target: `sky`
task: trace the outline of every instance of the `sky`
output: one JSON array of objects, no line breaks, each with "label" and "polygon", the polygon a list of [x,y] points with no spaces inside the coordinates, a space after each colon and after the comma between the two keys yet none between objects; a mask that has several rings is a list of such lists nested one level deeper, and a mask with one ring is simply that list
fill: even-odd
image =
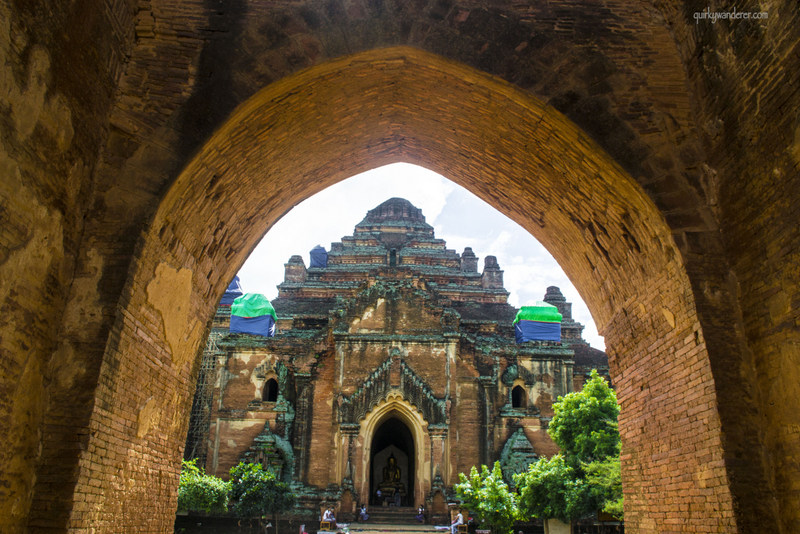
[{"label": "sky", "polygon": [[276,286],[283,281],[284,265],[292,255],[301,255],[308,267],[310,249],[319,244],[329,251],[331,243],[353,233],[355,225],[361,221],[369,210],[392,197],[403,197],[422,210],[427,223],[433,225],[436,237],[445,240],[448,248],[460,253],[469,245],[479,259],[479,270],[483,270],[483,260],[488,255],[495,255],[504,274],[505,287],[510,292],[509,303],[517,307],[543,299],[547,286],[558,285],[568,302],[573,302],[573,318],[584,325],[583,337],[594,347],[604,350],[606,344],[597,331],[588,309],[560,266],[537,240],[517,224],[465,189],[434,172],[412,164],[398,163],[378,168],[352,177],[326,189],[299,204],[277,221],[255,249],[238,273],[244,292],[262,293],[272,300],[277,296]]}]

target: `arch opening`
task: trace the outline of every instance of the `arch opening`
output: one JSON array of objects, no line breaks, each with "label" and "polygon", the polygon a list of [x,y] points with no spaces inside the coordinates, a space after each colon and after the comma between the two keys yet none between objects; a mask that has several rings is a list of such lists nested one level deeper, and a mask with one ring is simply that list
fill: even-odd
[{"label": "arch opening", "polygon": [[[619,422],[627,455],[622,474],[631,493],[626,513],[634,525],[671,494],[655,468],[645,470],[661,445],[675,451],[668,461],[682,466],[670,483],[686,484],[714,506],[706,519],[725,528],[733,517],[720,442],[720,424],[712,397],[697,418],[675,421],[658,404],[668,391],[681,390],[669,399],[674,411],[690,405],[697,396],[708,396],[707,385],[713,382],[688,277],[664,218],[641,189],[602,149],[560,114],[532,96],[487,75],[411,48],[370,51],[310,69],[270,86],[239,107],[182,172],[164,198],[145,238],[124,305],[137,318],[145,310],[162,320],[154,324],[145,320],[121,322],[110,357],[122,367],[108,370],[97,395],[110,401],[124,395],[135,405],[146,407],[136,431],[106,429],[134,449],[154,431],[169,437],[148,452],[154,462],[174,471],[179,463],[175,457],[186,425],[170,428],[169,401],[186,393],[206,321],[230,280],[258,240],[290,206],[351,175],[392,162],[407,161],[447,175],[519,223],[551,252],[574,282],[606,338],[612,373],[624,410]],[[119,377],[136,375],[137,364],[148,361],[152,351],[137,343],[139,328],[153,338],[170,369],[155,393],[146,388],[134,391]],[[149,480],[141,465],[129,461],[120,470],[127,478]],[[719,474],[709,492],[708,476],[699,480],[694,467]],[[688,388],[679,370],[690,366],[698,379]],[[644,412],[656,419],[643,431],[635,423]],[[160,287],[171,288],[170,308],[157,295]],[[333,103],[329,97],[346,84],[349,91]],[[101,498],[112,500],[119,496],[110,486]],[[698,466],[699,451],[711,458]],[[637,387],[647,379],[648,391]],[[431,99],[431,88],[442,93]]]},{"label": "arch opening", "polygon": [[275,378],[271,378],[264,384],[263,401],[268,402],[276,402],[278,399],[278,391],[279,389],[277,380]]},{"label": "arch opening", "polygon": [[512,408],[527,408],[527,396],[525,390],[520,386],[518,385],[513,388],[511,392],[512,404]]}]

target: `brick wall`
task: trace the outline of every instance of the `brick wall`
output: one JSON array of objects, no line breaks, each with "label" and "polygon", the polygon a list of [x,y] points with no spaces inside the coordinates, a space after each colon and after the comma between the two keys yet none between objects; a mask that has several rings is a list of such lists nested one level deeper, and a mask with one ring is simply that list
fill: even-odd
[{"label": "brick wall", "polygon": [[[798,59],[800,13],[796,4],[747,2],[736,9],[769,14],[766,20],[717,25],[688,23],[689,14],[664,10],[674,25],[681,55],[687,57],[689,80],[698,101],[697,112],[709,156],[704,184],[712,196],[722,230],[726,285],[703,288],[698,292],[712,307],[725,292],[736,296],[741,314],[734,325],[714,324],[714,330],[724,330],[708,346],[720,349],[719,365],[713,369],[719,383],[741,382],[741,388],[720,398],[721,419],[743,419],[748,431],[731,435],[725,461],[733,465],[761,465],[767,476],[756,480],[749,472],[733,480],[748,531],[768,528],[780,533],[800,530],[800,508],[796,499],[800,491],[800,441],[796,415],[800,409],[800,391],[797,386],[800,339],[798,332],[800,228],[788,222],[798,218],[796,196],[800,183]],[[692,244],[696,255],[709,253],[703,241]],[[766,528],[760,518],[771,514],[780,519]],[[754,450],[754,435],[762,440],[763,450]]]},{"label": "brick wall", "polygon": [[[114,91],[125,57],[133,43],[130,11],[122,1],[107,2],[99,6],[71,6],[33,1],[0,3],[0,87],[0,256],[0,307],[3,316],[0,337],[0,425],[3,429],[0,452],[0,532],[26,532],[30,518],[31,528],[62,526],[72,505],[72,491],[76,478],[76,455],[86,447],[93,390],[109,324],[108,309],[92,297],[102,278],[105,259],[85,245],[85,222],[92,207],[94,165],[105,141]],[[91,54],[86,54],[94,39],[103,44]],[[63,31],[67,27],[81,28],[72,32]]]},{"label": "brick wall", "polygon": [[[695,25],[692,5],[667,2],[498,3],[494,2],[238,2],[218,11],[199,1],[70,3],[4,2],[0,7],[0,52],[4,56],[0,265],[2,310],[0,419],[10,431],[2,438],[0,526],[9,531],[95,527],[100,531],[164,531],[171,528],[177,472],[200,340],[217,299],[258,236],[297,201],[356,172],[397,160],[422,164],[464,184],[538,236],[575,280],[606,335],[621,403],[629,529],[642,532],[770,531],[788,533],[798,529],[797,414],[798,247],[798,13],[794,1],[769,2],[767,23]],[[416,48],[329,62],[333,57],[390,45],[410,45]],[[237,120],[210,138],[245,99]]]}]

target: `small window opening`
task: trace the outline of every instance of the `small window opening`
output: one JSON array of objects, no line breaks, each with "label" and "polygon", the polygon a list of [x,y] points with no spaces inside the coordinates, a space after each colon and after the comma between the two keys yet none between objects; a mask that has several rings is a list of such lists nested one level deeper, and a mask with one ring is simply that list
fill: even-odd
[{"label": "small window opening", "polygon": [[278,382],[273,378],[267,381],[264,387],[263,401],[267,402],[276,402],[278,395]]},{"label": "small window opening", "polygon": [[517,386],[512,389],[512,408],[526,408],[526,394],[524,390],[521,386]]},{"label": "small window opening", "polygon": [[390,254],[389,261],[389,265],[394,268],[397,264],[397,256],[396,249],[391,249]]}]

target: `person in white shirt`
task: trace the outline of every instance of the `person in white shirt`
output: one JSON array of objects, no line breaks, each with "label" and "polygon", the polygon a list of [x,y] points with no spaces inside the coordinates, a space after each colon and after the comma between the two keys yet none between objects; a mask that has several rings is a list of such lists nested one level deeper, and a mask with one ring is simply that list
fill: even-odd
[{"label": "person in white shirt", "polygon": [[330,522],[332,527],[334,526],[335,522],[335,518],[332,507],[325,510],[321,521],[325,521]]},{"label": "person in white shirt", "polygon": [[457,513],[456,517],[451,524],[451,534],[457,534],[458,526],[464,523],[463,516],[461,512],[461,510],[459,510],[458,515]]}]

